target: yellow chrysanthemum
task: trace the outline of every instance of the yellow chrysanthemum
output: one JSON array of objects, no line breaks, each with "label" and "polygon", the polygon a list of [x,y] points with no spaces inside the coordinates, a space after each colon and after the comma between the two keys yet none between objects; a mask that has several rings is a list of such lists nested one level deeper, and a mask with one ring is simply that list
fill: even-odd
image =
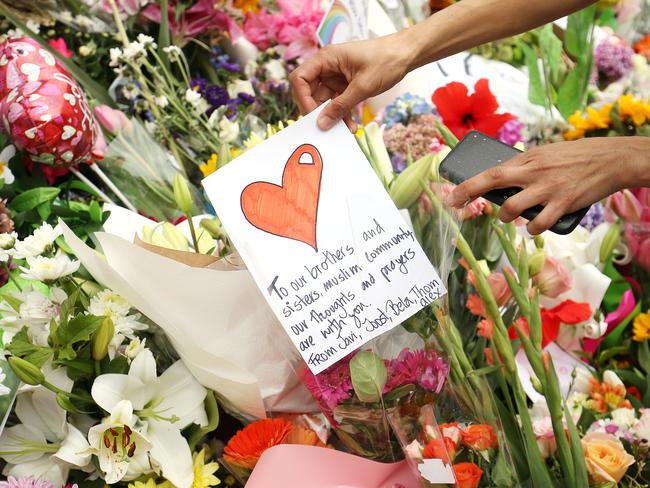
[{"label": "yellow chrysanthemum", "polygon": [[156,483],[156,480],[153,478],[149,478],[146,482],[136,481],[132,483],[129,483],[128,488],[175,488],[169,481],[165,481],[161,483]]},{"label": "yellow chrysanthemum", "polygon": [[611,117],[611,112],[613,105],[608,103],[606,104],[598,110],[597,110],[592,107],[587,107],[587,121],[591,124],[596,128],[601,129],[608,129],[612,122]]},{"label": "yellow chrysanthemum", "polygon": [[618,100],[618,104],[619,114],[622,120],[629,119],[638,127],[644,124],[650,117],[650,103],[645,103],[640,99],[635,99],[632,95],[628,94],[626,95],[622,95]]},{"label": "yellow chrysanthemum", "polygon": [[201,451],[193,455],[193,464],[194,480],[192,484],[192,488],[207,488],[219,485],[221,481],[213,474],[218,470],[219,466],[216,462],[205,463],[205,449],[202,449]]},{"label": "yellow chrysanthemum", "polygon": [[257,0],[234,0],[233,7],[241,10],[245,13],[251,12],[255,12],[255,13],[259,12],[260,8],[259,4]]},{"label": "yellow chrysanthemum", "polygon": [[633,323],[633,339],[638,342],[642,342],[646,340],[650,339],[650,312],[648,313],[642,313],[636,316]]},{"label": "yellow chrysanthemum", "polygon": [[206,177],[215,172],[217,168],[218,156],[213,153],[210,158],[204,163],[199,165],[199,168],[202,173],[204,177]]}]

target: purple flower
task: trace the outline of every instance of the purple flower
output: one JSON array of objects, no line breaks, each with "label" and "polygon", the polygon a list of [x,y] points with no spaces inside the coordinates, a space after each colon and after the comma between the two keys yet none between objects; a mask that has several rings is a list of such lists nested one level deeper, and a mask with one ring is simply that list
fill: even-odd
[{"label": "purple flower", "polygon": [[54,488],[52,483],[48,480],[40,478],[36,478],[32,476],[28,477],[24,477],[16,478],[12,476],[9,476],[6,481],[0,481],[0,488]]},{"label": "purple flower", "polygon": [[618,432],[619,428],[616,424],[607,424],[604,429],[606,433],[611,434],[615,434]]},{"label": "purple flower", "polygon": [[523,124],[522,124],[515,119],[511,119],[506,121],[499,131],[497,135],[498,140],[504,143],[509,145],[513,145],[523,140],[522,135]]},{"label": "purple flower", "polygon": [[580,223],[580,225],[586,228],[591,231],[596,227],[605,221],[604,206],[599,202],[592,205],[587,213]]},{"label": "purple flower", "polygon": [[406,159],[403,155],[399,153],[395,153],[391,158],[391,162],[394,170],[397,174],[401,173],[406,167]]},{"label": "purple flower", "polygon": [[231,62],[229,56],[226,54],[221,54],[211,61],[210,63],[217,71],[221,69],[231,72],[236,73],[240,73],[241,69],[239,64],[235,62]]},{"label": "purple flower", "polygon": [[597,44],[594,53],[594,63],[599,79],[609,83],[618,80],[629,72],[632,68],[632,57],[634,53],[633,49],[628,46],[619,38],[613,36]]}]

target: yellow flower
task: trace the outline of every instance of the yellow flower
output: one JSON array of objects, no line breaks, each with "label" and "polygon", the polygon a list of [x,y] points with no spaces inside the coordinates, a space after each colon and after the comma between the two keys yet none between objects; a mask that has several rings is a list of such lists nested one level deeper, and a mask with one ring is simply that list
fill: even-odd
[{"label": "yellow flower", "polygon": [[215,462],[205,463],[205,449],[202,449],[201,451],[193,455],[193,462],[194,480],[191,486],[193,488],[207,488],[219,485],[221,481],[213,475],[219,469],[219,465]]},{"label": "yellow flower", "polygon": [[597,127],[589,119],[583,118],[582,114],[578,109],[568,118],[568,122],[575,128],[565,132],[563,135],[566,140],[574,140],[583,137],[587,131],[593,130]]},{"label": "yellow flower", "polygon": [[146,482],[136,481],[133,483],[129,483],[128,488],[175,488],[169,481],[165,481],[161,483],[156,483],[156,480],[153,478],[149,478]]},{"label": "yellow flower", "polygon": [[600,432],[590,432],[581,440],[588,471],[593,481],[597,483],[618,483],[625,474],[630,465],[634,464],[635,460],[634,457],[627,453],[622,443],[613,435]]},{"label": "yellow flower", "polygon": [[622,120],[629,119],[638,127],[644,124],[650,117],[650,104],[644,102],[640,99],[635,99],[632,95],[629,94],[623,95],[618,99],[619,114]]},{"label": "yellow flower", "polygon": [[199,165],[199,170],[203,173],[204,178],[215,172],[217,168],[217,162],[218,158],[217,154],[212,153],[211,158],[204,163]]},{"label": "yellow flower", "polygon": [[242,10],[244,13],[253,12],[257,13],[260,9],[259,5],[257,0],[234,0],[233,7]]},{"label": "yellow flower", "polygon": [[598,110],[597,110],[592,107],[587,107],[587,118],[588,122],[592,124],[596,128],[601,129],[605,129],[610,126],[612,121],[610,116],[612,108],[612,104],[606,104]]},{"label": "yellow flower", "polygon": [[636,316],[633,323],[633,339],[638,342],[642,342],[646,340],[650,339],[650,312],[646,313],[642,313]]}]

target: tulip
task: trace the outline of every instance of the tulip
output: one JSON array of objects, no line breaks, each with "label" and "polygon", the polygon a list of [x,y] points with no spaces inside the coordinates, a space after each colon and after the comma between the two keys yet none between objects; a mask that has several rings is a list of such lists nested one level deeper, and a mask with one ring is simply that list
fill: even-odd
[{"label": "tulip", "polygon": [[130,121],[122,111],[114,109],[106,105],[99,105],[94,109],[94,113],[97,119],[104,128],[111,134],[115,135],[126,128],[130,127]]}]

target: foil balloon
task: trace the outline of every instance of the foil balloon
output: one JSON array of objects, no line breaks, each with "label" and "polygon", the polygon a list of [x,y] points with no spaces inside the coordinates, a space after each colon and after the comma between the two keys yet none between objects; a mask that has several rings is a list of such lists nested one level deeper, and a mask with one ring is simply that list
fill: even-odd
[{"label": "foil balloon", "polygon": [[13,38],[0,45],[0,120],[16,146],[28,153],[33,161],[55,166],[68,166],[83,162],[89,162],[94,158],[93,149],[99,131],[87,101],[78,84],[52,54],[30,38]]}]

